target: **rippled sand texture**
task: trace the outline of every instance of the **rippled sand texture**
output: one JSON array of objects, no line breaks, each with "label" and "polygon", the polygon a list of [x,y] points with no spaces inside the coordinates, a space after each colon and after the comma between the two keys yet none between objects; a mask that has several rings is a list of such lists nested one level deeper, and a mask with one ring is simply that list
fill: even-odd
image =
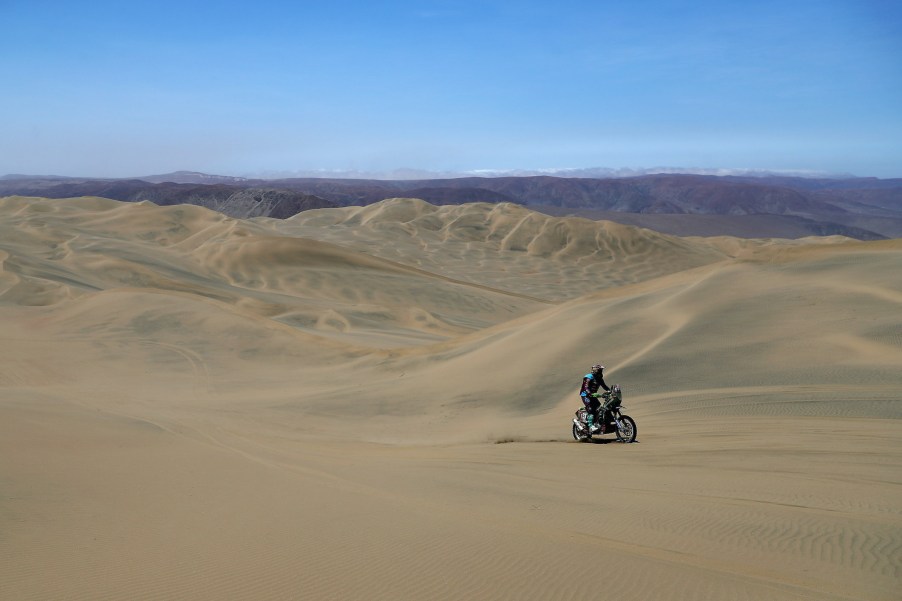
[{"label": "rippled sand texture", "polygon": [[[0,599],[367,599],[898,600],[902,579],[902,241],[856,242],[841,238],[751,240],[674,237],[611,223],[543,216],[513,205],[434,206],[403,198],[366,207],[311,211],[287,220],[238,221],[198,207],[122,203],[96,198],[52,200],[0,198]],[[568,431],[581,375],[596,360],[609,365],[607,380],[623,385],[626,410],[638,422],[638,444],[576,444]]]}]

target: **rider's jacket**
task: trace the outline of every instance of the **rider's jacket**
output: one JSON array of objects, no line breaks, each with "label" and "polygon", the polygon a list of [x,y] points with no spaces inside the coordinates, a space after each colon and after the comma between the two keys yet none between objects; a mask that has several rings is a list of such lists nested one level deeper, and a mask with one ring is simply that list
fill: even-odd
[{"label": "rider's jacket", "polygon": [[584,376],[580,393],[580,396],[586,399],[589,395],[597,393],[599,386],[608,392],[610,389],[603,380],[603,376],[596,376],[590,372]]}]

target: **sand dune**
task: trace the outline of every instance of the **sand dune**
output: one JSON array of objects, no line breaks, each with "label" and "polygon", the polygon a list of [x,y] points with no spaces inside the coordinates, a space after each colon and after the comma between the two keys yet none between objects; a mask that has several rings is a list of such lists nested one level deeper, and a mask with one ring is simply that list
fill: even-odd
[{"label": "sand dune", "polygon": [[302,213],[282,222],[269,221],[283,234],[331,241],[381,257],[414,263],[426,269],[466,280],[555,300],[576,298],[597,289],[631,283],[722,260],[727,256],[719,247],[608,222],[598,222],[577,218],[554,218],[511,204],[474,204],[436,207],[415,199],[395,199],[367,206],[322,210]]},{"label": "sand dune", "polygon": [[[902,581],[902,245],[899,240],[680,238],[606,222],[540,215],[514,205],[435,206],[403,198],[366,207],[314,210],[287,220],[236,220],[199,207],[120,203],[96,198],[54,200],[14,197],[0,200],[0,597],[12,599],[779,599],[897,599]],[[639,424],[639,444],[579,444],[570,440],[569,423],[583,370],[600,359],[609,366],[607,380],[623,385],[627,410]]]}]

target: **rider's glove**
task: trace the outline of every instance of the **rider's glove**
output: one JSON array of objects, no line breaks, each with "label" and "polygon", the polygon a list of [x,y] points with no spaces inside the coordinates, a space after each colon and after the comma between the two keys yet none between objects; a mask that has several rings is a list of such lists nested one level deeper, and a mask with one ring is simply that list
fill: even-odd
[{"label": "rider's glove", "polygon": [[597,393],[595,393],[590,395],[594,398],[599,398],[600,395]]}]

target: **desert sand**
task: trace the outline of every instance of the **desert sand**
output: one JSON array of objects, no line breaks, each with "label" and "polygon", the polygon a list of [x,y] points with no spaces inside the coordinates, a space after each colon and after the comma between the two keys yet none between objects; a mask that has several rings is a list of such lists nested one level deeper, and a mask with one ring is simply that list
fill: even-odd
[{"label": "desert sand", "polygon": [[[476,599],[481,600],[899,600],[902,576],[902,240],[681,238],[604,221],[548,217],[514,205],[433,206],[406,198],[369,206],[311,211],[287,220],[236,220],[199,207],[122,203],[98,198],[54,199],[0,198],[0,598],[12,600],[320,600]],[[625,411],[638,423],[638,443],[577,443],[569,432],[581,377],[598,360],[607,364],[606,381],[623,386]]]}]

